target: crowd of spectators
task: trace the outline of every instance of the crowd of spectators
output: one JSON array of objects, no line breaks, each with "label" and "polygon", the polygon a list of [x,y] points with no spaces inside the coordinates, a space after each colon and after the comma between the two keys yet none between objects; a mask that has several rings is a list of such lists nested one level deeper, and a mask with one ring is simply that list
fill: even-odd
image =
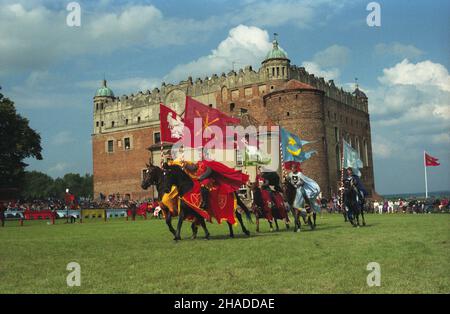
[{"label": "crowd of spectators", "polygon": [[[404,213],[410,213],[414,214],[425,213],[435,213],[450,212],[450,206],[448,197],[440,198],[419,199],[415,198],[405,199],[399,199],[367,200],[365,203],[365,212],[372,213],[381,214]],[[330,213],[337,212],[335,213],[340,213],[341,209],[339,205],[339,201],[338,197],[334,196],[331,200],[322,199],[322,208],[327,210]]]}]

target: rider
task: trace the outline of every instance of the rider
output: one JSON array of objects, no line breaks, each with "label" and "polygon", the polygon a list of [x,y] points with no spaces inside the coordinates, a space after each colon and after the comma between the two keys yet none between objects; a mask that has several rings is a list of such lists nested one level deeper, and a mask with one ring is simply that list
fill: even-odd
[{"label": "rider", "polygon": [[316,211],[320,211],[320,207],[317,203],[316,200],[320,192],[320,188],[318,184],[313,180],[302,173],[296,163],[293,163],[291,169],[292,170],[288,175],[287,180],[296,188],[296,197],[293,206],[295,208],[301,208],[305,203],[309,205]]},{"label": "rider", "polygon": [[346,182],[353,183],[356,187],[358,191],[359,196],[359,205],[362,207],[364,205],[365,199],[368,195],[367,191],[363,185],[361,179],[357,175],[353,173],[353,171],[352,167],[348,167],[346,170],[346,174],[344,178],[344,183],[343,181],[344,187]]},{"label": "rider", "polygon": [[225,194],[229,193],[233,193],[239,190],[242,185],[247,183],[248,179],[248,175],[227,166],[219,162],[211,160],[202,160],[197,163],[197,170],[198,180],[201,185],[201,194],[202,200],[200,208],[205,209],[208,207],[209,193],[211,190],[216,189],[221,193]]}]

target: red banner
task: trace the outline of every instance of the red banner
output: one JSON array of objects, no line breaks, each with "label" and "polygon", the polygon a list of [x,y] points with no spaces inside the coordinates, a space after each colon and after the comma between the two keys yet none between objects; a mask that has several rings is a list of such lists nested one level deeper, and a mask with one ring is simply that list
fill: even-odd
[{"label": "red banner", "polygon": [[[208,142],[210,147],[222,148],[226,142],[226,126],[232,124],[240,124],[240,119],[235,118],[228,116],[217,109],[205,105],[195,100],[190,97],[186,97],[185,126],[190,130],[192,139],[191,146],[195,148],[205,146]],[[222,137],[218,136],[217,128],[220,129]]]},{"label": "red banner", "polygon": [[426,152],[425,155],[425,164],[427,167],[430,166],[438,166],[441,164],[438,162],[438,158],[433,157],[429,155]]}]

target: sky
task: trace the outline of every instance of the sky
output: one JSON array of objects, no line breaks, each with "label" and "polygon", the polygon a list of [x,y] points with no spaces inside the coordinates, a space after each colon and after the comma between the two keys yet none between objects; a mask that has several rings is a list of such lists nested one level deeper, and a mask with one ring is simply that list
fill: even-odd
[{"label": "sky", "polygon": [[334,81],[346,90],[353,91],[356,79],[369,98],[376,191],[382,194],[424,192],[423,150],[440,159],[441,166],[428,168],[428,191],[450,190],[450,1],[428,1],[376,1],[380,6],[380,26],[369,26],[367,21],[369,1],[293,0],[257,0],[229,1],[222,0],[108,1],[77,1],[81,9],[81,26],[72,28],[67,25],[67,5],[72,1],[40,0],[0,0],[0,91],[15,102],[18,112],[29,119],[32,127],[41,134],[44,160],[40,161],[30,159],[28,170],[38,170],[55,177],[71,172],[92,173],[92,149],[91,145],[93,97],[104,76],[116,96],[150,90],[164,82],[176,83],[190,76],[202,78],[250,65],[257,69],[271,45],[273,33],[277,33],[280,46],[287,52],[292,64],[303,66],[311,73]]}]

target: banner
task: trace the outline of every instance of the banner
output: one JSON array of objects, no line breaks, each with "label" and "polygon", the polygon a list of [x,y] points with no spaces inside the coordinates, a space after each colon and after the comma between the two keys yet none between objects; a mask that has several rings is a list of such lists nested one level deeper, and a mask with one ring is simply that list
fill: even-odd
[{"label": "banner", "polygon": [[361,175],[360,168],[363,168],[363,163],[361,159],[360,160],[359,152],[352,148],[352,146],[344,140],[343,141],[343,150],[344,162],[343,167],[346,168],[350,167],[353,169],[353,173],[360,177]]}]

